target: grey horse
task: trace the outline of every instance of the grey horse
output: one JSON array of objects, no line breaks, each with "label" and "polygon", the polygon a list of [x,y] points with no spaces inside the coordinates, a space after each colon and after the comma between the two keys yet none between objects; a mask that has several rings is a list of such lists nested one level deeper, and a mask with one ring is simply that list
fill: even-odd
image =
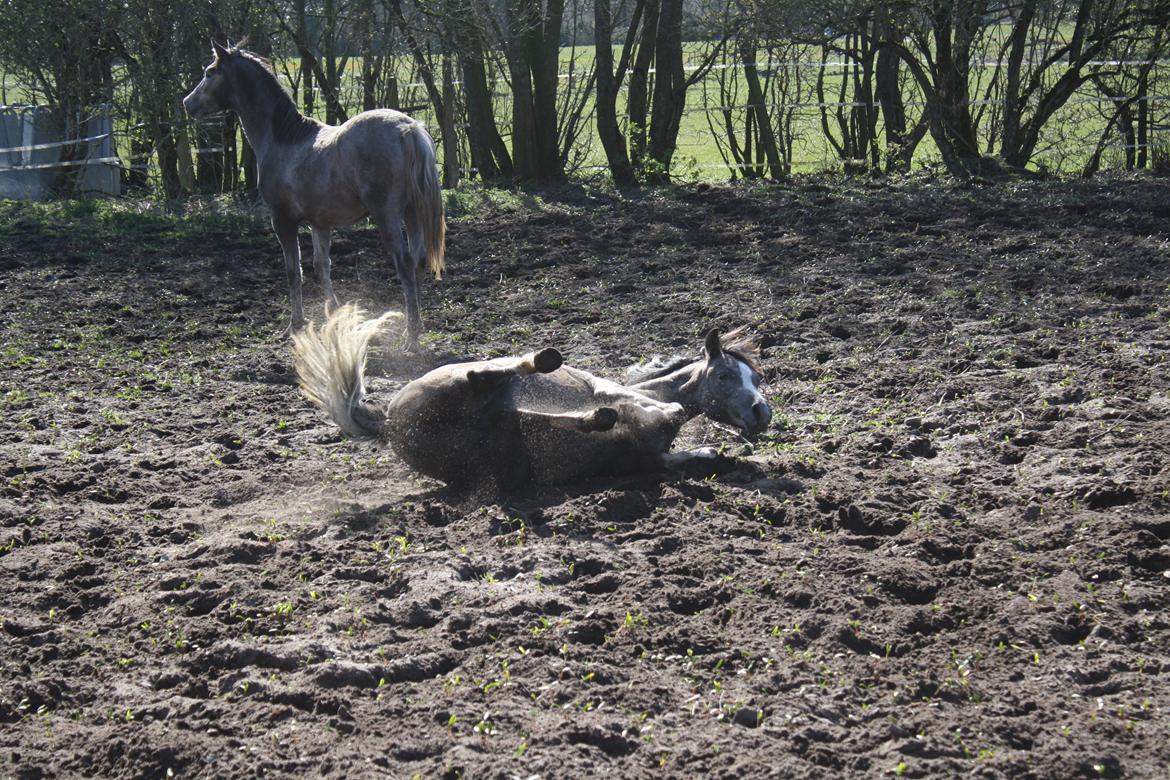
[{"label": "grey horse", "polygon": [[[298,227],[307,223],[312,229],[315,267],[330,311],[339,303],[332,289],[329,254],[331,230],[369,216],[377,227],[385,247],[393,259],[405,297],[407,350],[417,350],[421,327],[415,271],[425,257],[428,269],[439,279],[444,269],[445,220],[432,140],[421,123],[398,111],[382,109],[363,112],[339,126],[330,126],[300,114],[267,60],[237,47],[224,47],[213,42],[213,59],[199,84],[183,99],[184,109],[196,119],[234,110],[257,157],[260,193],[271,209],[272,224],[282,248],[292,307],[291,328],[295,333],[304,326]],[[402,245],[405,224],[408,246]]]},{"label": "grey horse", "polygon": [[638,382],[627,387],[563,364],[559,351],[550,348],[522,356],[444,365],[405,385],[383,412],[365,401],[364,368],[368,341],[387,320],[403,316],[395,311],[368,321],[350,304],[335,311],[320,330],[314,324],[294,335],[295,364],[302,391],[353,438],[385,440],[406,463],[419,472],[458,487],[486,487],[509,493],[528,483],[557,484],[597,475],[616,475],[658,470],[698,457],[713,457],[711,449],[671,454],[670,448],[684,422],[700,414],[737,428],[750,439],[768,428],[773,412],[759,389],[761,378],[755,347],[746,339],[725,345],[716,329],[708,332],[702,357],[678,359],[646,373]]}]

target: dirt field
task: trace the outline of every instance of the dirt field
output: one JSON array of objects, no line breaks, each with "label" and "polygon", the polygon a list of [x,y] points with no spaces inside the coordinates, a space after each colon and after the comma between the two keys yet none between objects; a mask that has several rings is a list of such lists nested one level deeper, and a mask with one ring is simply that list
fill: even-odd
[{"label": "dirt field", "polygon": [[[572,363],[613,377],[651,353],[697,352],[706,326],[750,326],[764,348],[767,394],[777,410],[773,432],[751,448],[707,422],[685,427],[680,446],[727,445],[710,472],[670,473],[532,492],[506,500],[457,495],[412,474],[389,451],[345,440],[293,387],[284,322],[287,296],[274,238],[251,220],[174,220],[116,212],[80,217],[0,205],[0,312],[3,439],[0,446],[0,777],[811,777],[1165,778],[1170,759],[1170,180],[981,187],[802,183],[771,189],[695,188],[625,200],[586,191],[517,199],[450,220],[449,279],[422,287],[428,356],[405,359],[387,337],[370,367],[375,400],[441,361],[558,346]],[[338,292],[377,311],[399,304],[399,291],[369,229],[350,230],[334,243]],[[306,276],[310,315],[320,318],[320,294]]]}]

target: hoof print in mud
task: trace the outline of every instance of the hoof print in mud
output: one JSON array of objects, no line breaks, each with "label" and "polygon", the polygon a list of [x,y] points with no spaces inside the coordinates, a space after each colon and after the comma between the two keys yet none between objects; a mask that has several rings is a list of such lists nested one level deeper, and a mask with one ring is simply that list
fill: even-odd
[{"label": "hoof print in mud", "polygon": [[[608,731],[597,728],[590,729],[580,729],[569,732],[566,738],[569,743],[577,745],[586,745],[596,748],[606,755],[612,757],[622,757],[632,752],[638,747],[636,742],[622,735],[620,731]],[[617,728],[616,723],[613,728]]]},{"label": "hoof print in mud", "polygon": [[737,725],[749,728],[756,728],[763,724],[765,716],[763,710],[751,706],[738,708],[732,717],[732,721]]}]

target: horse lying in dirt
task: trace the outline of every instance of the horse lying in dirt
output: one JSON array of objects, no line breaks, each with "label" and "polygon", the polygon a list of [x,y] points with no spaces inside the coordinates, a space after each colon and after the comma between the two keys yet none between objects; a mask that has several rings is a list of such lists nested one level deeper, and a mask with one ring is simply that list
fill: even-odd
[{"label": "horse lying in dirt", "polygon": [[714,457],[712,449],[675,453],[668,452],[683,423],[700,414],[734,427],[750,438],[767,429],[773,412],[758,388],[761,380],[755,347],[747,339],[724,345],[717,329],[708,333],[702,356],[655,367],[633,385],[623,386],[563,364],[559,351],[549,348],[522,356],[444,365],[405,385],[383,412],[365,402],[364,371],[368,341],[386,321],[403,316],[395,311],[368,321],[350,304],[334,312],[320,330],[312,325],[294,335],[295,364],[302,391],[353,438],[385,440],[406,463],[419,472],[454,486],[488,486],[507,493],[529,483],[563,483],[587,477],[659,470],[698,457]]},{"label": "horse lying in dirt", "polygon": [[[282,248],[292,307],[291,328],[295,333],[304,323],[298,227],[307,223],[312,229],[315,265],[329,310],[338,306],[331,282],[329,254],[331,229],[371,217],[393,261],[403,290],[407,315],[406,348],[417,352],[421,326],[415,273],[425,257],[429,269],[438,279],[444,270],[445,221],[432,140],[421,123],[398,111],[381,109],[363,112],[339,126],[330,126],[300,114],[266,59],[234,46],[225,48],[213,42],[213,58],[198,85],[182,100],[187,113],[197,120],[234,110],[257,157],[259,191],[271,210],[272,224]],[[404,247],[403,226],[409,239]]]}]

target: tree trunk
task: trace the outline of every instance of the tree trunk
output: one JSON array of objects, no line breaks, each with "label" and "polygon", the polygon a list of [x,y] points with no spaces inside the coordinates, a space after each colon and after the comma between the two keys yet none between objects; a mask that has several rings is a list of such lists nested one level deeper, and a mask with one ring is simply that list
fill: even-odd
[{"label": "tree trunk", "polygon": [[[767,106],[764,92],[755,63],[757,55],[757,49],[755,41],[749,38],[743,38],[740,43],[740,53],[748,90],[749,117],[754,117],[758,142],[758,151],[766,161],[770,177],[779,180],[787,174],[780,155]],[[750,158],[750,149],[747,154]]]},{"label": "tree trunk", "polygon": [[443,188],[453,189],[458,186],[460,178],[459,153],[459,143],[455,128],[455,94],[453,80],[453,66],[450,54],[444,53],[442,57],[443,101],[444,112],[439,117],[442,136],[443,160]]},{"label": "tree trunk", "polygon": [[246,195],[250,198],[255,198],[258,194],[258,165],[254,150],[245,138],[243,142],[243,148],[241,166],[243,168],[244,180],[244,190]]},{"label": "tree trunk", "polygon": [[238,141],[238,122],[234,115],[228,114],[224,119],[222,166],[222,177],[219,188],[220,193],[230,193],[236,191],[239,181]]},{"label": "tree trunk", "polygon": [[934,100],[928,102],[931,132],[950,174],[958,176],[968,176],[981,170],[981,158],[975,126],[970,109],[969,84],[969,54],[972,30],[970,17],[978,13],[971,3],[952,3],[947,0],[938,0],[931,15],[932,29],[935,54],[934,81]]},{"label": "tree trunk", "polygon": [[182,193],[182,188],[179,171],[178,156],[175,140],[169,125],[155,122],[156,151],[162,182],[164,194],[167,200],[176,200]]},{"label": "tree trunk", "polygon": [[530,179],[537,178],[539,173],[539,156],[536,144],[536,126],[531,79],[527,63],[517,45],[510,45],[508,55],[508,63],[512,84],[512,155],[514,176],[520,179]]},{"label": "tree trunk", "polygon": [[472,167],[484,182],[512,176],[512,161],[506,145],[500,135],[493,110],[492,95],[488,81],[483,38],[479,26],[475,24],[474,10],[467,0],[458,0],[450,12],[452,19],[450,28],[458,54],[467,116],[467,137]]},{"label": "tree trunk", "polygon": [[1141,74],[1139,78],[1136,92],[1137,104],[1137,133],[1136,138],[1137,152],[1136,167],[1143,169],[1148,166],[1149,129],[1150,117],[1149,103],[1150,99],[1149,92],[1149,71],[1147,67]]},{"label": "tree trunk", "polygon": [[313,62],[313,56],[308,47],[308,36],[306,20],[306,0],[297,0],[295,4],[295,11],[297,23],[296,32],[296,43],[300,60],[300,80],[302,88],[303,110],[305,115],[312,116],[314,108]]},{"label": "tree trunk", "polygon": [[897,32],[890,23],[888,10],[884,4],[879,6],[877,21],[878,50],[875,71],[875,84],[876,98],[881,110],[886,138],[886,172],[906,172],[910,170],[913,148],[907,141],[907,120],[899,76],[900,72],[899,59],[892,45],[899,42]]},{"label": "tree trunk", "polygon": [[502,175],[494,156],[489,135],[497,131],[491,109],[491,100],[486,81],[486,73],[482,59],[482,53],[467,46],[459,46],[459,55],[468,122],[467,133],[472,166],[482,181],[493,181]]},{"label": "tree trunk", "polygon": [[648,156],[653,161],[655,169],[648,178],[659,183],[669,182],[671,164],[677,145],[677,139],[685,104],[686,82],[683,65],[681,30],[683,0],[661,0],[655,45],[655,62],[656,70],[653,93],[649,134]]},{"label": "tree trunk", "polygon": [[644,11],[642,25],[638,38],[639,42],[631,71],[627,97],[628,126],[631,163],[636,172],[644,169],[647,145],[647,126],[649,86],[649,72],[655,56],[655,46],[659,15],[659,0],[647,0]]},{"label": "tree trunk", "polygon": [[377,108],[377,84],[382,62],[382,57],[374,53],[374,39],[373,30],[375,19],[373,5],[373,0],[361,0],[357,5],[354,24],[354,35],[358,42],[361,61],[360,78],[363,112]]},{"label": "tree trunk", "polygon": [[1009,40],[1003,103],[1003,124],[1000,148],[1009,157],[1015,156],[1022,144],[1021,129],[1022,116],[1026,101],[1021,99],[1021,90],[1023,63],[1027,50],[1029,32],[1034,19],[1038,0],[1024,0],[1013,23]]},{"label": "tree trunk", "polygon": [[[226,135],[226,127],[221,126],[219,134],[212,131],[212,127],[206,124],[196,124],[193,129],[195,162],[195,189],[203,194],[219,193],[223,179],[222,156],[223,140]],[[220,146],[222,151],[210,152],[216,146]]]},{"label": "tree trunk", "polygon": [[558,145],[558,123],[557,100],[560,42],[560,34],[563,20],[564,0],[545,0],[544,14],[540,17],[540,3],[536,3],[536,13],[541,23],[533,29],[529,39],[529,60],[533,78],[533,93],[537,139],[537,152],[540,178],[550,180],[560,180],[565,176]]},{"label": "tree trunk", "polygon": [[626,141],[619,127],[616,106],[619,86],[614,71],[612,40],[612,13],[609,0],[594,0],[596,79],[596,108],[598,132],[615,185],[622,187],[635,185],[636,181],[627,150]]}]

